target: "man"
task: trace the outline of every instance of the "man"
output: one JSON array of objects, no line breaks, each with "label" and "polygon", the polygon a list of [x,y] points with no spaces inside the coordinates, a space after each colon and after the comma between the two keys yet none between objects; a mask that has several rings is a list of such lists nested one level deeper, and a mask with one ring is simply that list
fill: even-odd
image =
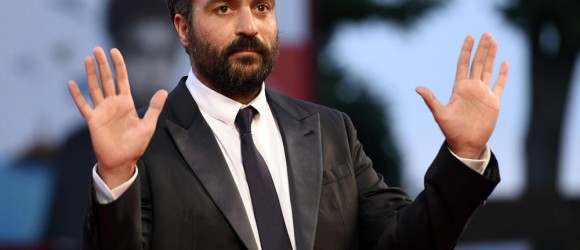
[{"label": "man", "polygon": [[110,50],[115,76],[111,72],[105,53],[100,47],[93,50],[99,73],[92,58],[85,59],[89,89],[94,109],[84,100],[75,81],[69,81],[69,88],[77,106],[88,123],[98,164],[93,171],[94,197],[87,216],[85,248],[90,249],[416,249],[452,249],[470,217],[485,200],[499,181],[498,165],[486,144],[494,128],[499,110],[499,97],[507,80],[507,63],[503,63],[497,80],[490,90],[490,84],[497,46],[489,33],[483,34],[470,68],[469,63],[474,40],[471,35],[466,38],[460,55],[455,85],[449,105],[443,107],[425,87],[417,88],[447,139],[425,177],[425,190],[413,201],[400,189],[387,187],[373,168],[356,137],[356,131],[346,115],[338,111],[294,99],[265,89],[263,82],[270,72],[278,53],[277,27],[274,0],[170,0],[169,5],[175,29],[191,60],[192,70],[169,95],[164,89],[154,95],[146,113],[140,118],[133,105],[124,61],[118,49]]}]

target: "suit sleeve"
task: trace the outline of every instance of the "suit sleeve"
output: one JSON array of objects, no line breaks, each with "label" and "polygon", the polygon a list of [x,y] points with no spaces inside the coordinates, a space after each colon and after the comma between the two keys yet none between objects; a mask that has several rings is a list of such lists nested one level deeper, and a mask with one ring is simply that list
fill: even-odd
[{"label": "suit sleeve", "polygon": [[371,160],[366,156],[359,141],[356,137],[356,132],[349,118],[343,114],[348,134],[359,198],[360,241],[361,249],[452,249],[456,244],[470,218],[489,196],[499,181],[498,165],[493,153],[484,175],[480,174],[467,167],[451,154],[444,143],[427,172],[424,179],[424,189],[413,202],[401,189],[389,187],[384,183],[382,177],[374,171]]},{"label": "suit sleeve", "polygon": [[107,204],[101,204],[97,201],[94,189],[91,190],[91,195],[85,219],[85,224],[83,240],[83,249],[97,250],[98,249],[149,249],[149,242],[151,219],[151,204],[148,199],[146,172],[143,167],[141,167],[137,178],[125,192],[116,200]]}]

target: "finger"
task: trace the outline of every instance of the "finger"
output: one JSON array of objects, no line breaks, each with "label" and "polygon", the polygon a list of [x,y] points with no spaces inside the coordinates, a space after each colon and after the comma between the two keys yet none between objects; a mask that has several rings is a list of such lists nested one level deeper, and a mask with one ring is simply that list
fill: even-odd
[{"label": "finger", "polygon": [[491,41],[491,33],[487,32],[483,34],[481,38],[472,63],[470,74],[470,79],[482,80],[482,74],[486,56],[487,56],[489,49]]},{"label": "finger", "polygon": [[122,55],[118,49],[114,48],[112,49],[111,49],[110,53],[115,70],[115,76],[117,88],[119,94],[124,94],[131,95],[130,90],[130,88],[126,66],[123,58]]},{"label": "finger", "polygon": [[509,68],[509,63],[505,61],[501,64],[500,68],[500,72],[497,79],[492,91],[495,95],[499,97],[502,93],[504,89],[507,79]]},{"label": "finger", "polygon": [[163,107],[168,95],[167,91],[163,90],[160,90],[155,93],[150,102],[150,105],[143,119],[144,122],[146,126],[150,126],[156,124],[159,116],[163,108]]},{"label": "finger", "polygon": [[486,58],[484,66],[482,79],[485,84],[489,86],[491,80],[497,52],[498,46],[498,44],[496,40],[492,40],[490,44],[490,47],[487,55]]},{"label": "finger", "polygon": [[468,35],[464,41],[460,54],[458,62],[457,70],[456,75],[456,82],[463,79],[467,79],[468,77],[469,69],[469,65],[471,53],[474,43],[474,39],[475,39],[472,35]]},{"label": "finger", "polygon": [[98,65],[102,88],[104,93],[105,98],[112,95],[115,95],[115,87],[110,66],[109,65],[106,55],[104,51],[101,47],[96,47],[93,52]]},{"label": "finger", "polygon": [[99,105],[102,101],[104,98],[99,84],[99,80],[98,80],[96,67],[93,58],[89,57],[87,57],[84,61],[87,78],[89,94],[93,103],[95,107]]},{"label": "finger", "polygon": [[82,93],[79,88],[75,81],[71,80],[68,83],[68,85],[69,91],[78,109],[81,114],[85,119],[87,122],[92,116],[93,110],[83,97]]},{"label": "finger", "polygon": [[443,115],[444,111],[443,108],[444,108],[430,90],[424,87],[416,87],[416,92],[421,96],[433,115],[436,120]]}]

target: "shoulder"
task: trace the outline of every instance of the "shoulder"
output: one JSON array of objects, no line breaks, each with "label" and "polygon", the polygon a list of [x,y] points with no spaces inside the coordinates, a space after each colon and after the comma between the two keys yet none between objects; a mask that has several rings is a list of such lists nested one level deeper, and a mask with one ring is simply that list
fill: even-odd
[{"label": "shoulder", "polygon": [[268,101],[275,116],[280,120],[281,117],[291,117],[298,121],[304,121],[314,117],[317,120],[324,138],[333,138],[333,140],[339,137],[343,139],[342,135],[348,138],[351,142],[356,141],[356,130],[349,116],[343,112],[335,109],[318,104],[302,100],[272,91],[268,89],[267,94]]},{"label": "shoulder", "polygon": [[277,92],[267,88],[266,94],[270,105],[275,106],[271,108],[277,107],[292,115],[297,116],[298,119],[305,116],[310,116],[314,114],[319,114],[323,118],[329,118],[342,119],[347,118],[347,115],[339,110],[311,102],[306,101]]}]

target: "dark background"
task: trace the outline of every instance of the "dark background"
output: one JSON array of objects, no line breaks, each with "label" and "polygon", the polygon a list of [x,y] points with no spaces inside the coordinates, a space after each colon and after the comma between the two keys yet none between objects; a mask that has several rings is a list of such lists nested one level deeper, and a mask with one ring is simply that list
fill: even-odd
[{"label": "dark background", "polygon": [[[317,0],[278,0],[277,6],[282,48],[281,58],[267,84],[272,88],[302,98],[338,108],[352,117],[366,151],[374,161],[378,171],[384,174],[389,185],[405,187],[413,196],[420,191],[424,172],[443,139],[429,112],[413,88],[418,85],[428,86],[444,103],[451,91],[459,49],[465,36],[491,31],[501,44],[497,59],[510,61],[510,76],[502,100],[500,119],[490,145],[500,160],[502,181],[486,206],[481,209],[462,238],[459,249],[580,249],[580,182],[580,110],[577,57],[580,44],[580,2],[559,0],[481,1],[459,0]],[[171,29],[169,16],[161,0],[117,0],[114,6],[105,1],[89,0],[10,0],[0,2],[0,43],[2,50],[0,61],[0,237],[0,249],[77,249],[91,168],[94,163],[87,131],[66,89],[66,82],[72,78],[84,85],[83,58],[91,53],[93,46],[119,47],[127,59],[133,88],[139,106],[147,100],[155,88],[171,89],[181,76],[187,74],[188,62]]]}]

